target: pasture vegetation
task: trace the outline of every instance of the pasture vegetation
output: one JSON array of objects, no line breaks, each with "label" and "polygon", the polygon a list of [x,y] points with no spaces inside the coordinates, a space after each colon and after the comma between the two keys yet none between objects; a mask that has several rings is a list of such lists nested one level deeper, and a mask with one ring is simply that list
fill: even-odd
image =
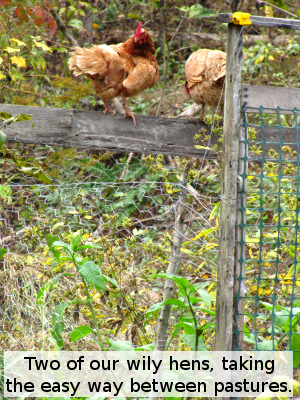
[{"label": "pasture vegetation", "polygon": [[[207,123],[215,121],[214,130],[219,139],[216,151],[218,158],[214,160],[196,160],[188,178],[187,227],[178,276],[165,274],[172,248],[175,205],[180,192],[180,181],[186,160],[179,157],[104,152],[5,143],[5,126],[31,117],[23,115],[16,118],[1,112],[0,153],[0,206],[3,212],[0,222],[2,245],[0,249],[0,265],[2,309],[0,332],[1,349],[21,350],[34,349],[94,350],[106,348],[113,350],[154,349],[158,313],[162,306],[162,293],[165,279],[172,279],[177,289],[176,298],[169,300],[172,310],[167,348],[171,350],[211,350],[214,344],[220,181],[222,130],[214,116],[215,110],[208,108]],[[67,66],[68,54],[72,46],[58,26],[52,11],[58,14],[71,35],[83,46],[104,43],[117,43],[127,38],[141,19],[155,40],[160,68],[160,81],[156,86],[129,100],[131,110],[141,115],[177,116],[191,104],[184,91],[184,64],[190,53],[204,47],[226,50],[226,27],[212,19],[218,12],[231,12],[227,2],[157,1],[60,1],[0,0],[0,84],[1,102],[33,106],[103,110],[103,105],[95,95],[89,80],[72,78]],[[262,350],[279,349],[300,350],[300,300],[295,291],[299,288],[299,255],[296,247],[298,218],[297,155],[288,145],[283,150],[285,179],[280,194],[281,217],[278,208],[279,156],[274,149],[269,151],[269,161],[265,163],[262,178],[261,147],[253,141],[252,154],[256,154],[249,166],[247,223],[254,226],[248,229],[245,249],[247,288],[245,328],[245,348]],[[299,33],[250,27],[245,33],[243,79],[244,83],[300,87]],[[275,5],[300,17],[300,6],[283,0],[273,0]],[[255,7],[255,2],[244,0],[242,11],[265,16],[265,7]],[[258,227],[267,222],[268,229],[262,249]],[[282,126],[292,126],[300,121],[282,116]],[[266,123],[275,124],[274,117],[266,114]],[[295,356],[294,367],[300,366],[300,353]],[[260,206],[265,208],[262,222],[258,212]],[[274,16],[285,17],[279,10]],[[267,193],[259,199],[260,190]],[[288,301],[293,295],[295,303]]]}]

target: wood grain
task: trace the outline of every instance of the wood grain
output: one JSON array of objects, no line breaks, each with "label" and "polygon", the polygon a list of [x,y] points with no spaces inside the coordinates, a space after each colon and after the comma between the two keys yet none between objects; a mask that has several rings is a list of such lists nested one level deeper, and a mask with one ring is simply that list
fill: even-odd
[{"label": "wood grain", "polygon": [[[242,84],[242,104],[246,104],[247,108],[250,107],[257,108],[263,105],[265,113],[276,113],[276,110],[271,110],[278,108],[285,110],[286,111],[280,111],[280,113],[285,114],[293,114],[292,110],[295,108],[298,109],[298,114],[300,114],[300,89],[292,88],[279,87],[265,86],[254,86]],[[248,112],[252,112],[256,110],[249,110],[248,108]]]},{"label": "wood grain", "polygon": [[[178,155],[189,157],[202,157],[207,151],[197,149],[194,145],[194,137],[203,127],[210,131],[208,126],[196,120],[136,116],[138,126],[134,126],[131,119],[125,119],[120,115],[105,115],[101,112],[32,107],[5,104],[0,106],[0,111],[5,111],[15,115],[22,113],[32,115],[34,128],[29,120],[10,125],[5,129],[5,133],[8,137],[8,141],[14,141],[24,143],[43,144],[56,146],[117,151],[121,150],[133,152],[148,153],[156,153]],[[216,158],[216,153],[210,150],[207,154],[207,158]],[[211,143],[215,143],[215,138],[213,137]]]},{"label": "wood grain", "polygon": [[[145,117],[137,116],[137,127],[133,126],[131,120],[118,116],[104,115],[100,112],[45,108],[2,104],[0,110],[16,115],[23,113],[31,115],[34,122],[34,128],[30,121],[25,121],[8,126],[5,130],[9,142],[16,142],[32,144],[40,144],[87,149],[119,151],[118,150],[157,154],[178,155],[186,157],[205,157],[209,159],[217,158],[217,152],[194,148],[194,136],[202,127],[206,128],[209,135],[210,127],[196,120],[154,117]],[[264,136],[260,127],[254,127],[257,131],[256,141],[260,141],[264,138],[266,142],[265,150],[272,148],[278,151],[281,143],[290,143],[292,148],[296,149],[297,139],[297,133],[295,128],[282,127],[280,132],[278,126],[265,126]],[[216,144],[216,136],[212,134],[210,143],[211,147]],[[198,144],[206,146],[201,140]],[[256,111],[250,109],[247,111]]]},{"label": "wood grain", "polygon": [[233,297],[235,254],[236,245],[235,241],[237,209],[237,176],[239,157],[239,136],[241,120],[241,71],[243,40],[242,27],[238,25],[228,24],[228,48],[227,52],[231,62],[227,63],[226,70],[224,114],[223,141],[223,149],[222,153],[223,167],[223,173],[221,185],[221,205],[220,220],[219,243],[217,300],[216,307],[216,336],[215,351],[232,351],[233,327]]}]

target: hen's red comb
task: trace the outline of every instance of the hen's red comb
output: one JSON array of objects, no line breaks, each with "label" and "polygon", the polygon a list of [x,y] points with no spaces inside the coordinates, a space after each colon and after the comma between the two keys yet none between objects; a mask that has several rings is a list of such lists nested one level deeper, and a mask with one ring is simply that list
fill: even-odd
[{"label": "hen's red comb", "polygon": [[141,23],[140,21],[137,29],[135,33],[135,36],[138,37],[139,37],[139,36],[141,32],[142,26],[142,21]]}]

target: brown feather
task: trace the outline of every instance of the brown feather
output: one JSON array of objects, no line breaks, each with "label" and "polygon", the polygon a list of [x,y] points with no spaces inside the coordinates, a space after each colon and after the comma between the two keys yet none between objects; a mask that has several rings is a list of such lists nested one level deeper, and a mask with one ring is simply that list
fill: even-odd
[{"label": "brown feather", "polygon": [[90,49],[74,48],[69,61],[69,67],[73,72],[75,76],[83,74],[90,79],[92,79],[94,88],[97,94],[104,102],[107,111],[110,111],[105,101],[119,95],[123,98],[126,112],[124,116],[131,116],[135,122],[133,115],[125,102],[125,98],[136,94],[143,90],[152,87],[157,81],[159,77],[158,66],[155,54],[155,48],[151,37],[145,29],[142,29],[140,24],[136,34],[123,43],[109,46],[105,45],[94,46]]},{"label": "brown feather", "polygon": [[226,53],[216,50],[203,49],[194,52],[188,59],[185,66],[186,85],[188,88],[189,94],[195,103],[203,105],[203,111],[206,104],[212,106],[223,105],[224,101],[224,90],[223,86],[226,72]]}]

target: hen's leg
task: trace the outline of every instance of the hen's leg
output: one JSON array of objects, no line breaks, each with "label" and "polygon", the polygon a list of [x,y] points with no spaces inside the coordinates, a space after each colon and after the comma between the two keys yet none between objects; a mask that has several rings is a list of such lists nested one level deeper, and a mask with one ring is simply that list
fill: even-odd
[{"label": "hen's leg", "polygon": [[202,105],[200,113],[200,118],[199,116],[200,121],[203,121],[204,117],[205,107],[205,103],[201,103],[201,107]]},{"label": "hen's leg", "polygon": [[131,112],[125,97],[124,95],[121,95],[124,105],[125,110],[124,117],[124,118],[129,117],[131,117],[135,126],[136,126],[135,114],[132,112]]},{"label": "hen's leg", "polygon": [[111,113],[114,115],[116,115],[116,111],[111,109],[109,106],[108,102],[106,100],[102,99],[102,100],[104,104],[105,109],[104,114]]}]

